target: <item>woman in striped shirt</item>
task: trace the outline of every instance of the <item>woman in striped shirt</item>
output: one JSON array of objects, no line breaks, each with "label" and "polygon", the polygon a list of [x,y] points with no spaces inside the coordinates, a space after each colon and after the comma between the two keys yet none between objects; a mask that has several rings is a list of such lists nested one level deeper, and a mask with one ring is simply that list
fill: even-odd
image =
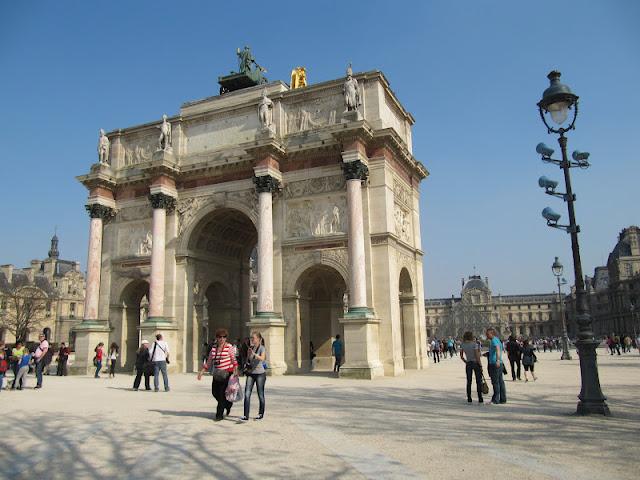
[{"label": "woman in striped shirt", "polygon": [[231,374],[237,371],[236,349],[234,345],[227,342],[228,333],[226,329],[218,329],[216,332],[216,341],[202,367],[198,374],[197,380],[201,380],[203,373],[208,370],[212,372],[213,379],[212,384],[212,395],[217,400],[216,421],[223,420],[224,410],[228,416],[233,403],[226,400],[225,393],[229,380]]}]

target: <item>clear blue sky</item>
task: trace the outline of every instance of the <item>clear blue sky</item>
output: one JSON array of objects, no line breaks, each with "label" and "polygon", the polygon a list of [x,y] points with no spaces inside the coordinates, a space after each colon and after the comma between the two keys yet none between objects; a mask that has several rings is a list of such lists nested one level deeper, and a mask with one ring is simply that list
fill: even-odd
[{"label": "clear blue sky", "polygon": [[217,76],[236,67],[235,48],[249,44],[271,79],[287,80],[292,66],[306,65],[310,83],[341,77],[349,60],[357,71],[382,69],[402,103],[415,117],[414,154],[432,172],[421,188],[422,237],[425,254],[425,293],[428,298],[459,293],[461,277],[472,273],[474,264],[482,276],[489,276],[494,294],[548,292],[555,288],[550,266],[556,254],[571,269],[569,235],[546,227],[539,213],[545,205],[564,213],[563,203],[542,194],[536,179],[543,174],[560,179],[558,169],[541,163],[533,148],[541,141],[556,145],[541,123],[535,106],[547,84],[546,74],[552,69],[562,70],[564,80],[582,98],[577,130],[569,135],[569,148],[591,151],[592,169],[573,172],[585,272],[604,262],[622,227],[640,223],[638,212],[640,79],[640,3],[633,1],[558,1],[510,2],[445,1],[277,2],[265,7],[262,2],[91,2],[83,1],[1,2],[0,9],[0,154],[1,178],[0,263],[27,264],[31,258],[45,257],[53,230],[57,224],[62,257],[86,261],[88,218],[84,210],[86,191],[73,177],[85,173],[96,158],[97,132],[157,120],[163,113],[176,114],[182,102],[217,94]]}]

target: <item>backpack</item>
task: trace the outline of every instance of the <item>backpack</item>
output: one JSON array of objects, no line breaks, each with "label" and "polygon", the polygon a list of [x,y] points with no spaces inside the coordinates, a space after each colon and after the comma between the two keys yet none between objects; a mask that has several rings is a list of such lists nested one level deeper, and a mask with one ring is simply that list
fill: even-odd
[{"label": "backpack", "polygon": [[5,373],[8,369],[8,363],[6,359],[5,358],[1,358],[3,359],[0,359],[0,373]]}]

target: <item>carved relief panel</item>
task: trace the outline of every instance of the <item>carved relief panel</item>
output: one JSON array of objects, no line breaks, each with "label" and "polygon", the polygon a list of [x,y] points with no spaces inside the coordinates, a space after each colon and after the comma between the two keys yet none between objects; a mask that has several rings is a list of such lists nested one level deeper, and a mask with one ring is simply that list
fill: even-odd
[{"label": "carved relief panel", "polygon": [[286,133],[289,134],[335,124],[337,115],[344,109],[342,96],[338,94],[330,96],[304,101],[284,106],[284,113]]},{"label": "carved relief panel", "polygon": [[395,231],[396,235],[402,240],[407,243],[411,243],[412,233],[411,216],[411,212],[396,203],[394,207]]},{"label": "carved relief panel", "polygon": [[291,200],[286,203],[286,237],[291,238],[305,238],[320,237],[346,233],[347,225],[346,195],[331,195],[312,199],[298,200]]},{"label": "carved relief panel", "polygon": [[124,167],[146,162],[151,160],[153,153],[158,147],[158,136],[154,131],[153,134],[147,132],[146,134],[135,135],[123,137],[122,141],[124,149]]},{"label": "carved relief panel", "polygon": [[117,253],[119,257],[131,257],[136,256],[140,257],[149,256],[151,253],[152,242],[151,225],[151,220],[144,221],[132,222],[120,225],[117,235]]}]

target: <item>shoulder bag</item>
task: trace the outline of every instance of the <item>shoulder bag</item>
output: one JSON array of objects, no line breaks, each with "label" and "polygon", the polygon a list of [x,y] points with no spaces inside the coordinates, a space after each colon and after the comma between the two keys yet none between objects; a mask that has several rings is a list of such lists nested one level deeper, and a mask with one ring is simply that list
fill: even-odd
[{"label": "shoulder bag", "polygon": [[226,380],[230,373],[226,370],[217,368],[218,363],[219,365],[221,355],[224,351],[226,343],[220,348],[216,347],[216,355],[213,361],[213,367],[212,376],[215,381],[222,381]]}]

